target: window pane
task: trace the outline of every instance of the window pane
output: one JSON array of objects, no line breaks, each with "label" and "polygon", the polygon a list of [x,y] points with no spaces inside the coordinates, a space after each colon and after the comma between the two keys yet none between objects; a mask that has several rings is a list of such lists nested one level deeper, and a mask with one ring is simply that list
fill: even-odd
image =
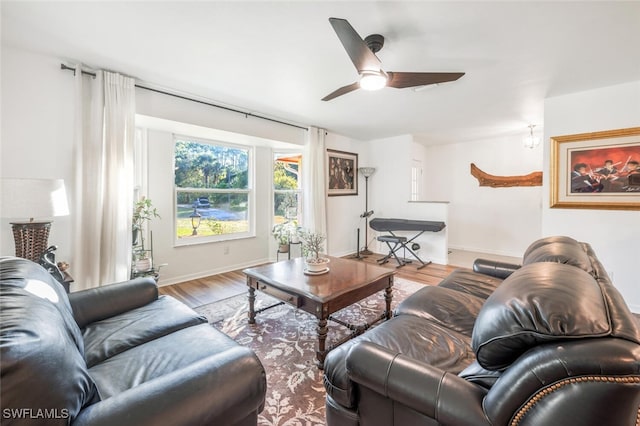
[{"label": "window pane", "polygon": [[231,188],[248,189],[248,162],[249,150],[247,149],[181,140],[176,140],[175,147],[175,183],[178,188]]},{"label": "window pane", "polygon": [[[196,236],[211,236],[249,232],[248,193],[188,193],[177,191],[177,237],[182,238]],[[180,200],[188,200],[195,201],[181,204]],[[200,215],[199,222],[194,215]],[[192,234],[196,225],[196,235]]]},{"label": "window pane", "polygon": [[230,146],[191,140],[176,136],[174,157],[175,167],[174,175],[176,203],[176,235],[179,240],[187,241],[202,238],[216,240],[236,236],[248,235],[251,231],[249,212],[252,193],[249,187],[249,162],[250,148]]},{"label": "window pane", "polygon": [[302,187],[301,182],[300,169],[302,158],[301,153],[277,153],[274,155],[273,174],[273,186],[274,192],[273,199],[274,213],[273,222],[276,224],[291,221],[295,221],[300,225],[302,216],[301,207],[301,191]]}]

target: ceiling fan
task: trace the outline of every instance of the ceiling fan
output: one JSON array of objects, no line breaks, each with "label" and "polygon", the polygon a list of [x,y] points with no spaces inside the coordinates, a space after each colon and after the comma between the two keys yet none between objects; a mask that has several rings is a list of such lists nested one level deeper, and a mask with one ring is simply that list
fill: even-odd
[{"label": "ceiling fan", "polygon": [[347,20],[338,18],[328,18],[342,44],[357,70],[360,77],[359,81],[340,88],[324,97],[321,101],[328,101],[358,89],[371,90],[377,90],[384,87],[403,88],[429,85],[457,80],[465,74],[464,72],[439,73],[435,72],[385,72],[381,67],[381,62],[375,54],[384,46],[384,36],[377,34],[369,35],[363,40],[354,29]]}]

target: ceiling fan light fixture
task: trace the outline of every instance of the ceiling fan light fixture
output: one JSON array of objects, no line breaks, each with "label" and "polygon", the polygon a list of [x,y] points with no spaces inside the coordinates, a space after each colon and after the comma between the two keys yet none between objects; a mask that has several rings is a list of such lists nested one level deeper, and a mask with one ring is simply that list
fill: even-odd
[{"label": "ceiling fan light fixture", "polygon": [[368,90],[372,91],[381,89],[385,87],[387,83],[387,76],[382,72],[362,72],[361,77],[359,82],[360,88],[364,90]]}]

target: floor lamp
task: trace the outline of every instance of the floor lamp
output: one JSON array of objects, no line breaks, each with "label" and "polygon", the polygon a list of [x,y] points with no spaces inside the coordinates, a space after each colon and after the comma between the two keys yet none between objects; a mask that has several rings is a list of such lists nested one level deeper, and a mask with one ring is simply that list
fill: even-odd
[{"label": "floor lamp", "polygon": [[365,218],[365,242],[364,249],[359,253],[366,255],[374,254],[368,248],[368,218],[373,214],[373,210],[368,210],[368,181],[369,177],[373,175],[376,169],[372,167],[361,167],[357,170],[365,177],[365,212],[361,216],[361,218]]},{"label": "floor lamp", "polygon": [[[38,179],[16,178],[2,178],[1,183],[2,202],[1,206],[1,217],[12,219],[23,219],[19,221],[10,222],[15,242],[15,255],[38,263],[48,247],[48,238],[52,220],[47,218],[59,216],[64,216],[69,214],[65,187],[63,179]],[[35,217],[42,218],[35,221]],[[25,221],[24,218],[31,218]]]}]

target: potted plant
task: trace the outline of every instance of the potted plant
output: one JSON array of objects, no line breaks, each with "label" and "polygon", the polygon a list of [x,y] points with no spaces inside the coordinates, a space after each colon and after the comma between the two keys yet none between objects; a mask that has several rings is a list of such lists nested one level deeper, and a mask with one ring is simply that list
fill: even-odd
[{"label": "potted plant", "polygon": [[[160,216],[149,198],[143,197],[134,204],[134,207],[132,219],[132,245],[138,245],[138,238],[144,224],[154,218],[160,218]],[[145,245],[142,242],[143,250]]]},{"label": "potted plant", "polygon": [[281,253],[287,253],[289,250],[289,245],[290,231],[286,223],[275,224],[272,230],[272,234],[278,243],[279,247],[278,251]]},{"label": "potted plant", "polygon": [[153,267],[152,260],[150,256],[150,251],[142,249],[137,249],[133,251],[134,268],[135,272],[146,272],[151,271]]},{"label": "potted plant", "polygon": [[305,258],[306,272],[313,274],[324,273],[329,271],[328,265],[330,261],[328,258],[320,256],[323,248],[326,237],[322,234],[306,230],[300,233],[300,237],[302,245],[302,252]]}]

